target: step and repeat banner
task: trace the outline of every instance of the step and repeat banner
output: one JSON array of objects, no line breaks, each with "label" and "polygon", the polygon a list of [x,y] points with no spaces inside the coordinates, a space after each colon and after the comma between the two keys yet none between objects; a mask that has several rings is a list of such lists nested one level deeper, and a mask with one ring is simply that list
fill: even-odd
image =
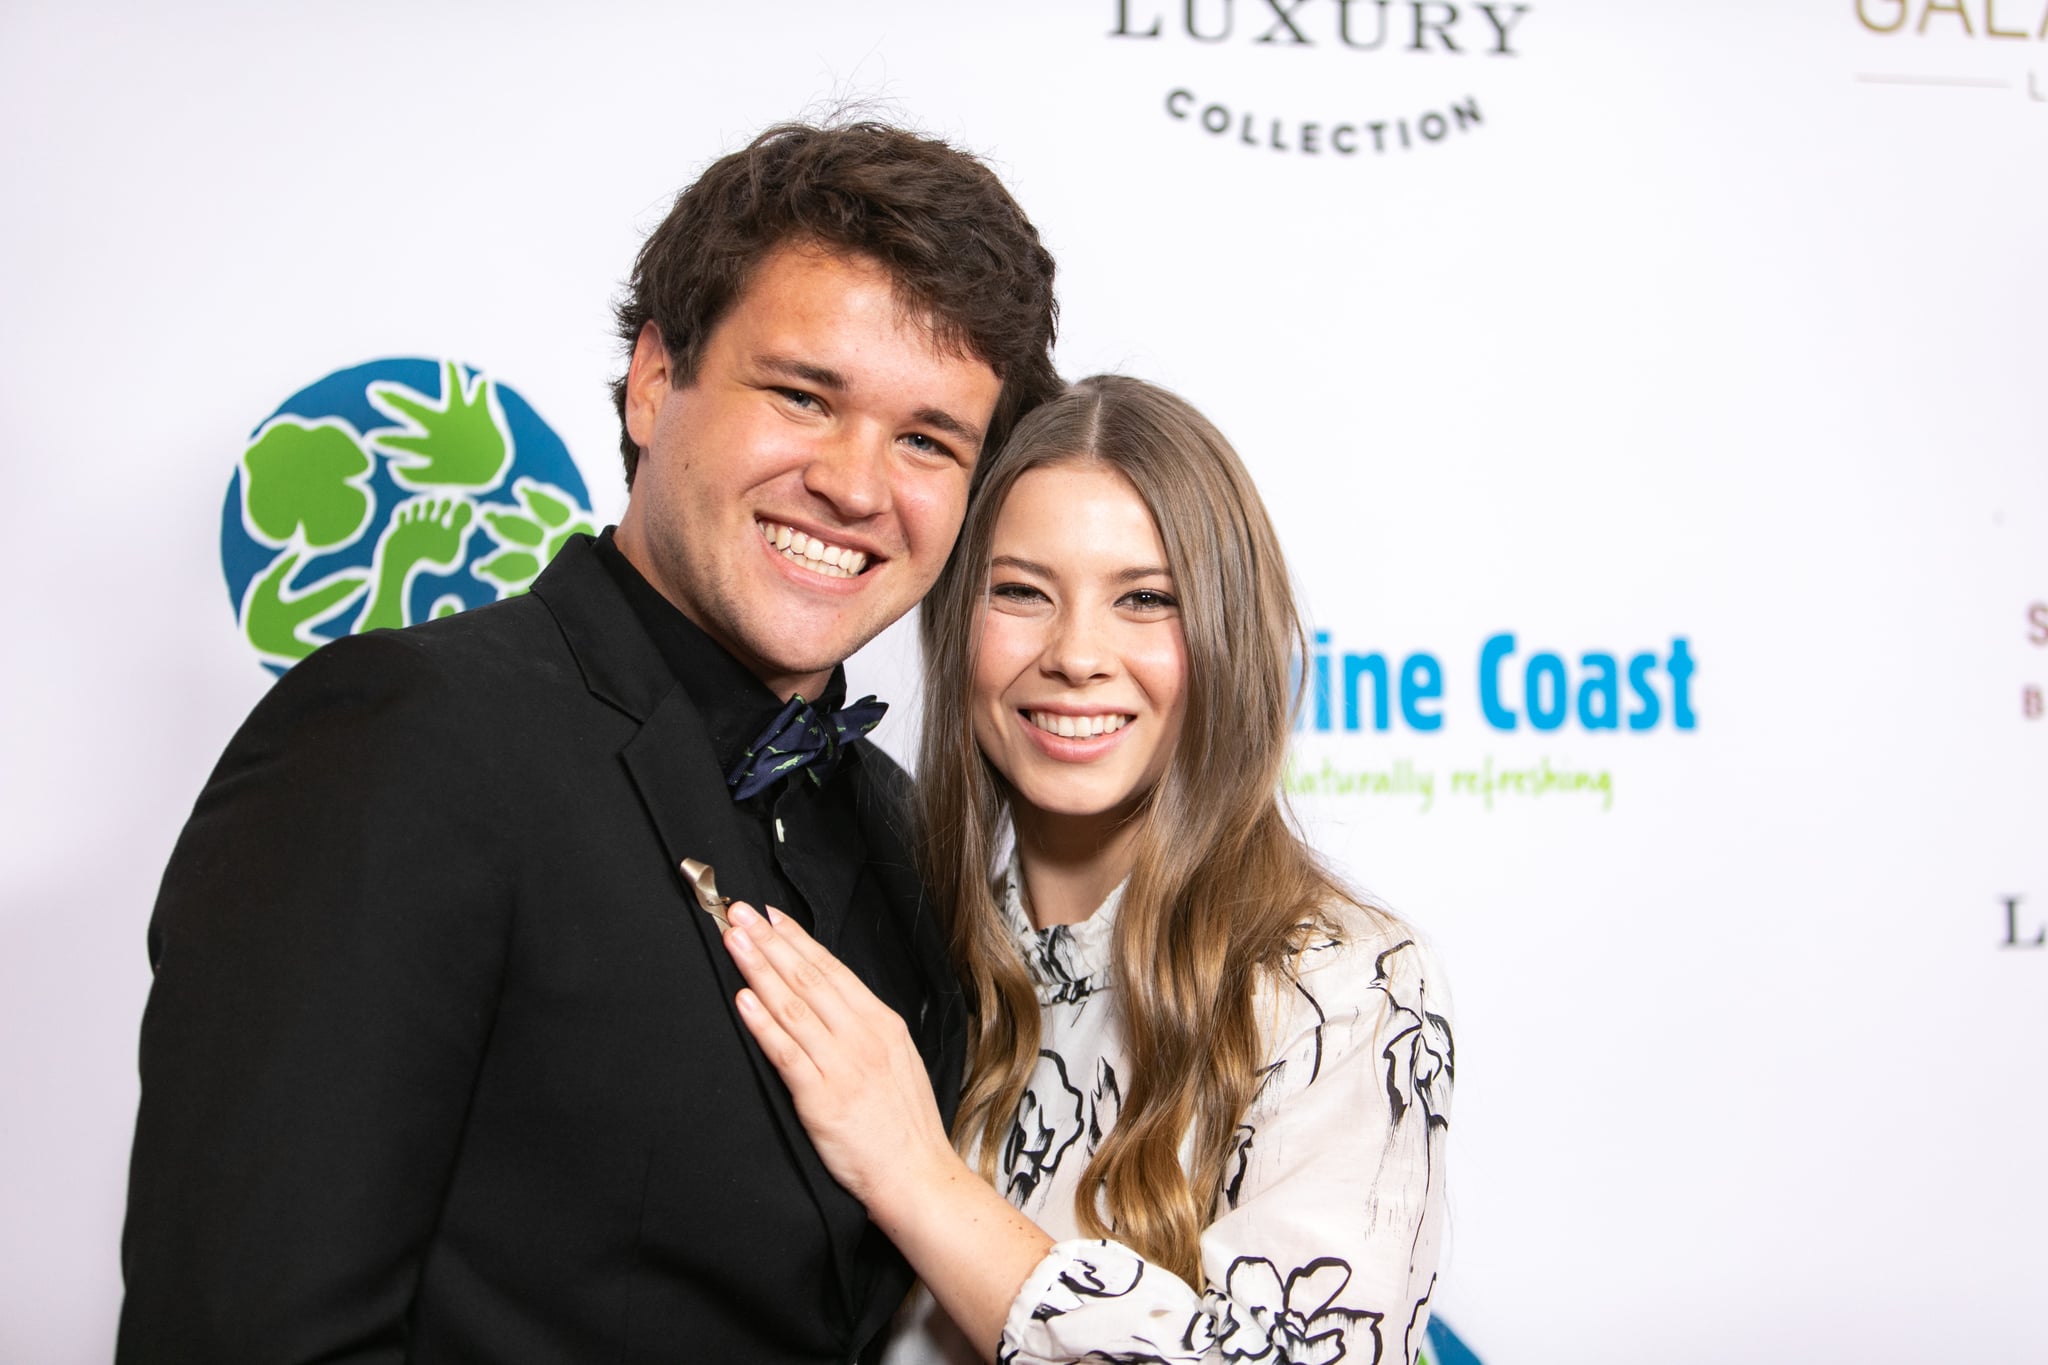
[{"label": "step and repeat banner", "polygon": [[[2048,11],[2041,0],[1743,0],[1715,5],[1587,0],[1078,0],[784,4],[7,6],[0,20],[8,211],[0,219],[8,534],[4,863],[0,886],[0,1360],[85,1363],[110,1352],[149,908],[170,844],[221,746],[274,677],[331,637],[455,612],[523,590],[568,535],[614,520],[625,502],[607,383],[622,366],[607,312],[639,240],[702,165],[772,122],[853,101],[985,154],[1059,256],[1064,373],[1132,372],[1187,394],[1238,444],[1270,503],[1315,630],[1289,793],[1305,826],[1338,867],[1435,937],[1454,977],[1459,1035],[1451,1248],[1437,1308],[1485,1363],[2048,1360],[2048,283]],[[903,700],[877,737],[907,755],[916,723],[911,632],[898,627],[855,660],[853,686]]]}]

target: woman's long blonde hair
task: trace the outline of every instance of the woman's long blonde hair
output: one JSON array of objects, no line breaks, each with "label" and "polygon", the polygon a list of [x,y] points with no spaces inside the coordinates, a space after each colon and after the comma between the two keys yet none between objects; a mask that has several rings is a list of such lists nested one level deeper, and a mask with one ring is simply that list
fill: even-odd
[{"label": "woman's long blonde hair", "polygon": [[[926,710],[918,776],[922,870],[938,905],[948,908],[951,955],[968,1000],[970,1073],[953,1132],[993,1182],[997,1153],[1039,1056],[1040,1013],[1030,978],[993,895],[1008,789],[977,748],[969,721],[973,662],[984,611],[996,520],[1015,481],[1031,469],[1068,463],[1112,467],[1131,482],[1154,518],[1179,600],[1188,661],[1183,731],[1166,771],[1147,802],[1113,938],[1113,987],[1132,1067],[1117,1123],[1090,1159],[1076,1197],[1076,1218],[1089,1236],[1112,1236],[1199,1285],[1199,1236],[1209,1221],[1240,1120],[1255,1095],[1265,1060],[1254,991],[1285,967],[1306,926],[1320,927],[1333,900],[1350,900],[1291,829],[1279,792],[1306,644],[1277,539],[1250,477],[1223,435],[1180,397],[1133,378],[1094,376],[1028,414],[1002,451],[981,465],[959,545],[920,612]],[[1191,1164],[1183,1169],[1178,1149],[1191,1132]]]}]

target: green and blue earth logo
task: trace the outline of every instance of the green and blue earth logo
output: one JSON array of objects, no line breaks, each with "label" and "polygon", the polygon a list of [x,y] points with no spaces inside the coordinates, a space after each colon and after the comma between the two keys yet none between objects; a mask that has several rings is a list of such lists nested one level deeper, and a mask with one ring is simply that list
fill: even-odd
[{"label": "green and blue earth logo", "polygon": [[524,592],[571,534],[595,531],[587,489],[564,443],[514,389],[453,361],[394,357],[337,371],[295,393],[257,427],[241,454],[226,494],[221,531],[222,563],[239,630],[266,668],[278,674],[335,637],[371,629],[409,625]]}]

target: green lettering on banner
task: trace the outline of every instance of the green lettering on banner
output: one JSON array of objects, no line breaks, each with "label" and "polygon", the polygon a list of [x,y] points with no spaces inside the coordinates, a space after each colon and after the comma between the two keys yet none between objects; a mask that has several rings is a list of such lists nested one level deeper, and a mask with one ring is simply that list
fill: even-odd
[{"label": "green lettering on banner", "polygon": [[1576,768],[1542,757],[1533,764],[1502,764],[1489,754],[1478,766],[1452,768],[1446,776],[1404,757],[1380,766],[1341,766],[1327,757],[1308,767],[1290,757],[1283,776],[1283,788],[1290,797],[1331,798],[1369,798],[1415,802],[1418,815],[1435,810],[1439,788],[1450,798],[1477,801],[1488,813],[1496,809],[1496,802],[1548,802],[1557,797],[1590,804],[1596,801],[1602,814],[1612,811],[1616,781],[1610,768]]}]

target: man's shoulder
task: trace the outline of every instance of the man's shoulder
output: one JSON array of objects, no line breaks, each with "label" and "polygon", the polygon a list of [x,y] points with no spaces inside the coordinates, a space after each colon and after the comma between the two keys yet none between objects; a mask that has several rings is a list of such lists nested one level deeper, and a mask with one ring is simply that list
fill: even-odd
[{"label": "man's shoulder", "polygon": [[412,627],[350,635],[327,644],[288,670],[254,707],[223,760],[254,745],[259,752],[326,743],[368,759],[371,752],[426,743],[450,753],[468,753],[475,745],[462,739],[531,731],[535,713],[562,714],[590,694],[545,605],[523,596]]},{"label": "man's shoulder", "polygon": [[870,739],[862,738],[856,745],[859,761],[856,771],[861,782],[879,796],[907,802],[913,793],[914,783],[910,775],[894,757]]},{"label": "man's shoulder", "polygon": [[498,667],[533,660],[563,648],[561,631],[549,606],[530,594],[524,594],[402,629],[370,632],[350,639],[360,641],[376,641],[415,658],[422,666],[457,669],[482,666]]},{"label": "man's shoulder", "polygon": [[909,773],[887,752],[866,738],[856,746],[857,760],[845,776],[852,782],[855,805],[870,860],[892,865],[911,866],[914,783]]},{"label": "man's shoulder", "polygon": [[381,679],[393,685],[470,687],[481,682],[499,686],[518,679],[558,672],[569,663],[560,632],[549,610],[535,598],[524,595],[402,629],[376,630],[344,637],[322,647],[287,673],[278,687],[304,688],[309,685],[361,684]]},{"label": "man's shoulder", "polygon": [[869,739],[858,740],[855,752],[859,758],[849,774],[855,783],[856,799],[864,814],[882,815],[900,833],[908,829],[914,795],[914,782],[910,774],[886,751]]}]

